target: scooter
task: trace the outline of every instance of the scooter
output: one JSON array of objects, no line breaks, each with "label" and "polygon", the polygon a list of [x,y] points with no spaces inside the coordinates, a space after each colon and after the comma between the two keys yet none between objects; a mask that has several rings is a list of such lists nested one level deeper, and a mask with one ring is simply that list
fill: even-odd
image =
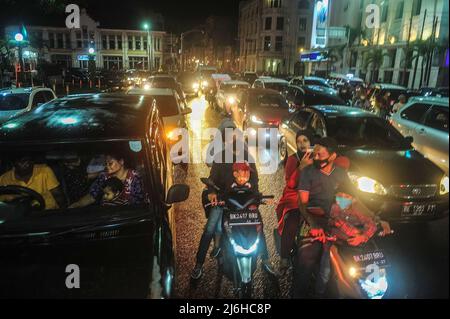
[{"label": "scooter", "polygon": [[[266,196],[244,187],[235,188],[231,191],[225,194],[209,179],[203,178],[201,180],[208,188],[213,189],[219,194],[219,205],[223,207],[222,230],[222,235],[220,244],[221,252],[218,258],[219,271],[226,276],[229,280],[233,282],[234,292],[237,298],[242,299],[250,299],[252,296],[252,291],[253,275],[257,268],[257,260],[260,250],[260,245],[263,228],[262,219],[258,207],[263,204],[265,199],[273,199],[275,196]],[[209,209],[212,204],[203,202],[205,209]]]}]

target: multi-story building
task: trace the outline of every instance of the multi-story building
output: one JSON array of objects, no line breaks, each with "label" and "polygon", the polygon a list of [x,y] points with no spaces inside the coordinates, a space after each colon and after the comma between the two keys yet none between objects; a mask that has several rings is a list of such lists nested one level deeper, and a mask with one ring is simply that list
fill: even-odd
[{"label": "multi-story building", "polygon": [[[82,10],[80,16],[81,29],[69,29],[65,27],[35,26],[26,26],[30,43],[28,48],[24,48],[25,52],[31,52],[30,56],[53,63],[57,63],[69,68],[88,68],[89,59],[95,59],[95,64],[97,68],[120,70],[126,69],[159,70],[164,60],[164,43],[167,39],[165,31],[154,31],[99,28],[100,24],[87,15],[86,11]],[[20,30],[20,26],[10,26],[5,28],[7,38],[14,37],[14,34]],[[24,59],[28,58],[24,55]]]},{"label": "multi-story building", "polygon": [[314,0],[249,0],[240,4],[239,13],[239,26],[238,31],[240,46],[239,67],[241,71],[253,71],[261,73],[278,74],[294,73],[299,74],[302,66],[300,62],[300,54],[311,47],[312,32],[314,4]]},{"label": "multi-story building", "polygon": [[[449,4],[447,0],[383,0],[360,0],[361,14],[363,18],[361,24],[362,36],[357,50],[357,56],[355,68],[356,73],[363,77],[368,81],[375,79],[379,81],[398,84],[402,84],[411,88],[417,88],[421,86],[448,86],[448,32]],[[431,52],[428,67],[424,55],[420,54],[418,60],[408,59],[408,51],[413,56],[417,54],[414,44],[419,40],[431,40],[436,44],[442,45]],[[380,9],[380,25],[373,27],[367,26],[365,16],[365,8],[370,4],[377,4]],[[381,49],[385,59],[376,68],[368,67],[365,60],[375,49]],[[426,70],[430,70],[427,76],[424,76]]]}]

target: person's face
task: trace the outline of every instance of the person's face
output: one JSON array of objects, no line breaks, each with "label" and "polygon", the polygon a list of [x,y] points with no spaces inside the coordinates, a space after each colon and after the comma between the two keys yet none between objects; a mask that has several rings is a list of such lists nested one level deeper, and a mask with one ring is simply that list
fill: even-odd
[{"label": "person's face", "polygon": [[110,187],[105,187],[103,191],[104,194],[103,197],[104,200],[109,201],[113,200],[116,196],[116,195],[112,190]]},{"label": "person's face", "polygon": [[15,162],[14,166],[15,172],[16,175],[20,177],[26,177],[31,175],[33,171],[34,165],[34,163],[31,158],[25,157],[24,157]]},{"label": "person's face", "polygon": [[336,157],[336,154],[330,154],[327,148],[317,144],[314,150],[314,156],[313,158],[315,163],[314,163],[317,168],[324,168],[330,164],[333,163]]},{"label": "person's face", "polygon": [[115,174],[121,170],[123,168],[124,162],[123,160],[118,160],[110,156],[107,156],[106,159],[106,165],[107,173],[110,174]]},{"label": "person's face", "polygon": [[297,139],[297,149],[301,151],[302,152],[306,152],[311,146],[310,140],[306,136],[302,135],[300,135]]},{"label": "person's face", "polygon": [[241,186],[245,184],[249,181],[250,177],[250,171],[248,170],[241,170],[233,172],[233,175],[237,184]]}]

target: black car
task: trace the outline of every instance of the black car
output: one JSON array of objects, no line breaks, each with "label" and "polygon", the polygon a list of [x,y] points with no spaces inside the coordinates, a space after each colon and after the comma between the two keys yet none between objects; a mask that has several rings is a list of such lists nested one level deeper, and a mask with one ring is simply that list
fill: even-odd
[{"label": "black car", "polygon": [[332,137],[338,142],[340,155],[348,157],[351,163],[349,175],[359,191],[359,196],[371,210],[378,213],[384,219],[395,222],[426,221],[441,218],[448,215],[449,208],[448,189],[448,178],[443,171],[417,151],[411,145],[411,138],[405,138],[393,127],[386,121],[373,114],[360,109],[343,106],[312,106],[298,111],[280,125],[281,143],[280,149],[288,149],[290,154],[296,151],[295,137],[298,130],[310,128],[319,137],[327,136]]},{"label": "black car", "polygon": [[[161,121],[153,101],[140,96],[131,96],[111,94],[77,95],[55,100],[0,126],[0,176],[11,171],[13,160],[25,154],[34,161],[34,169],[47,170],[46,176],[56,179],[68,204],[72,204],[92,189],[94,183],[105,174],[105,154],[120,154],[128,170],[127,178],[137,178],[140,182],[127,191],[140,195],[141,201],[105,206],[104,198],[96,198],[92,205],[81,208],[67,208],[49,207],[43,195],[29,188],[4,185],[0,187],[0,297],[79,298],[124,298],[170,297],[175,271],[175,221],[171,204],[188,199],[189,187],[185,185],[172,185],[172,170]],[[79,289],[69,289],[67,283],[68,277],[77,267],[80,275]]]},{"label": "black car", "polygon": [[330,88],[323,87],[319,86],[298,86],[290,85],[285,93],[286,99],[288,102],[291,110],[295,110],[300,108],[304,106],[321,105],[346,105],[346,103],[338,96],[336,91]]}]

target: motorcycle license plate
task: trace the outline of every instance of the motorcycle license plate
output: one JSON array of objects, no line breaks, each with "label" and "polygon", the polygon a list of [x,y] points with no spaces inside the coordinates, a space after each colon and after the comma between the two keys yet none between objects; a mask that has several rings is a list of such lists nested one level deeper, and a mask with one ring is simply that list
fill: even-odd
[{"label": "motorcycle license plate", "polygon": [[261,224],[260,216],[259,215],[257,211],[244,211],[242,212],[230,212],[229,215],[229,225],[232,226],[255,225],[257,225]]},{"label": "motorcycle license plate", "polygon": [[402,212],[402,217],[426,216],[431,216],[435,215],[437,209],[437,205],[435,204],[418,204],[420,205],[407,203],[403,205]]},{"label": "motorcycle license plate", "polygon": [[358,255],[353,255],[353,261],[362,267],[366,267],[372,264],[376,264],[379,267],[383,267],[383,268],[388,266],[388,263],[385,255],[383,251],[379,250],[375,251],[373,251],[363,252]]}]

